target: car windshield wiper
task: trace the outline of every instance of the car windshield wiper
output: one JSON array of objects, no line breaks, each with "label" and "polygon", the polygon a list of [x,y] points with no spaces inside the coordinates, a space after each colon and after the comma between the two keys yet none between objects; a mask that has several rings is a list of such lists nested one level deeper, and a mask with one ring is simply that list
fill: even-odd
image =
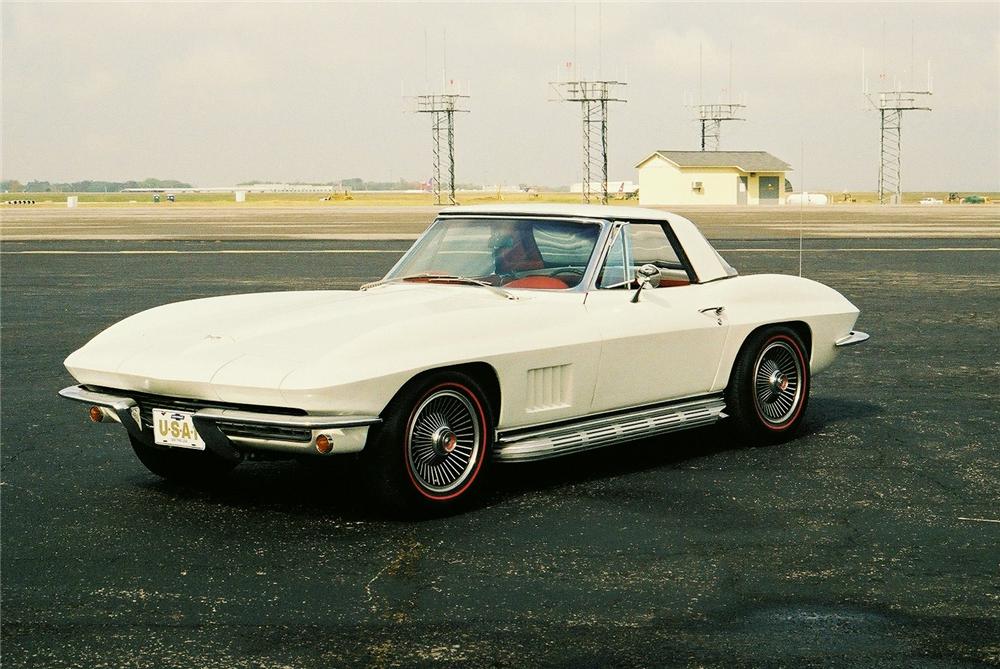
[{"label": "car windshield wiper", "polygon": [[359,289],[366,290],[387,284],[415,280],[424,280],[428,282],[455,283],[485,287],[507,299],[514,300],[519,299],[511,293],[483,280],[465,276],[434,273],[420,273],[384,279],[362,285]]}]

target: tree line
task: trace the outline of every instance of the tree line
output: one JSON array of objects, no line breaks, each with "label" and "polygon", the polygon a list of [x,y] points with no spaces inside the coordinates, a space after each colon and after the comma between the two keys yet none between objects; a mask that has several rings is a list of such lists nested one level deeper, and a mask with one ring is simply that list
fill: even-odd
[{"label": "tree line", "polygon": [[131,180],[122,182],[89,180],[70,182],[29,181],[23,184],[17,180],[7,180],[0,182],[0,191],[11,193],[75,192],[82,193],[119,192],[125,189],[134,188],[192,188],[190,184],[175,180],[164,180],[151,178],[140,181]]}]

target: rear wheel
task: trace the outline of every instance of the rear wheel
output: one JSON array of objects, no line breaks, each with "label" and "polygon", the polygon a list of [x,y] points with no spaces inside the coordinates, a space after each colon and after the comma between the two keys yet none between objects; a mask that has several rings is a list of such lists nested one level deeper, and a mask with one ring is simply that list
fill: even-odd
[{"label": "rear wheel", "polygon": [[791,437],[801,424],[807,403],[810,382],[808,359],[805,346],[799,336],[788,327],[774,326],[757,331],[745,343],[732,370],[729,386],[726,392],[726,402],[733,424],[740,436],[755,442],[774,443]]},{"label": "rear wheel", "polygon": [[466,374],[455,372],[438,372],[405,387],[383,412],[383,423],[370,439],[365,453],[374,491],[382,503],[392,511],[408,515],[430,515],[452,512],[468,504],[481,489],[492,449],[494,424],[490,408],[478,383]]},{"label": "rear wheel", "polygon": [[224,460],[208,450],[203,451],[188,449],[155,447],[138,440],[130,435],[130,442],[137,457],[151,472],[167,480],[191,484],[207,484],[222,478],[236,466],[237,462]]}]

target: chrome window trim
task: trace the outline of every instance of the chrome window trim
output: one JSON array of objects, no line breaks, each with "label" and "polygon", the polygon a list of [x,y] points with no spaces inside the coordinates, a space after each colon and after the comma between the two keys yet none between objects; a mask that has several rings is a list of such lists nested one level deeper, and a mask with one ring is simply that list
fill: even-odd
[{"label": "chrome window trim", "polygon": [[[600,269],[604,267],[610,255],[618,234],[624,234],[623,230],[627,223],[626,221],[615,221],[609,224],[610,229],[604,240],[603,248],[598,261],[595,265],[587,290],[588,292],[592,290],[616,290],[601,288],[597,285],[598,278],[600,274]],[[628,265],[626,264],[627,256],[626,248],[627,240],[627,235],[623,240],[622,248],[623,276]]]}]

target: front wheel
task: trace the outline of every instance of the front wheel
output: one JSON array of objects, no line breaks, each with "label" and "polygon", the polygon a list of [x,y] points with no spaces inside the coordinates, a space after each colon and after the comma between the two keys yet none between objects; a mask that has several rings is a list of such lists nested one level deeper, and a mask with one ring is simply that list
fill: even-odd
[{"label": "front wheel", "polygon": [[374,491],[384,505],[395,512],[407,515],[431,515],[452,512],[468,504],[481,488],[490,457],[493,443],[492,412],[478,383],[468,375],[457,372],[438,372],[405,387],[383,412],[383,423],[371,437],[365,453]]},{"label": "front wheel", "polygon": [[773,443],[782,441],[792,436],[801,424],[807,403],[810,383],[808,357],[802,340],[792,329],[781,326],[773,326],[754,333],[745,343],[734,365],[726,392],[726,404],[737,432],[740,436],[754,442]]}]

